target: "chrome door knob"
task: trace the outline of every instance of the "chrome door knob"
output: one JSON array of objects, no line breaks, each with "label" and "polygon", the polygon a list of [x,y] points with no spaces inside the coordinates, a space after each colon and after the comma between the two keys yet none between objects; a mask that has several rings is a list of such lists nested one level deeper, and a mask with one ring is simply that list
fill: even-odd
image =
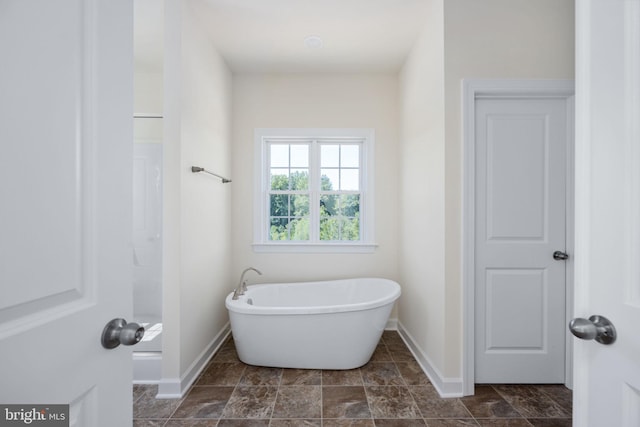
[{"label": "chrome door knob", "polygon": [[143,327],[136,323],[127,323],[125,319],[117,318],[110,321],[103,330],[101,341],[104,348],[109,349],[115,348],[121,344],[124,345],[133,345],[139,342],[143,337],[145,331]]},{"label": "chrome door knob", "polygon": [[566,253],[562,251],[555,251],[553,254],[553,258],[556,260],[567,260],[569,257],[570,256]]},{"label": "chrome door knob", "polygon": [[616,331],[614,326],[608,319],[603,316],[597,315],[593,315],[588,319],[580,318],[576,318],[570,321],[569,328],[573,335],[581,339],[590,340],[594,339],[599,343],[607,345],[612,344],[616,339]]}]

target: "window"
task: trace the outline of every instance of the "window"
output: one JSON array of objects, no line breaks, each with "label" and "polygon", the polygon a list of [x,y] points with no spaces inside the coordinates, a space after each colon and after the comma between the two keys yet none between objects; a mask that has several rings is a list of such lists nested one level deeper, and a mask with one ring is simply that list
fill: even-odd
[{"label": "window", "polygon": [[255,251],[362,252],[372,252],[375,246],[373,242],[373,165],[374,133],[372,129],[257,129],[255,133],[256,165],[257,175],[255,185],[254,244]]}]

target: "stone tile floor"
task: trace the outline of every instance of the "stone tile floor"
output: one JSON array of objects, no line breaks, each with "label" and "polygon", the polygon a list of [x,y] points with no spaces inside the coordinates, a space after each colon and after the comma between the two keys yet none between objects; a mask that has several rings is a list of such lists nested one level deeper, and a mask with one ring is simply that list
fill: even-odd
[{"label": "stone tile floor", "polygon": [[478,385],[474,396],[442,399],[422,371],[398,334],[392,331],[385,331],[371,361],[361,368],[345,371],[309,370],[265,368],[246,365],[238,360],[233,342],[230,338],[212,359],[187,395],[181,400],[155,400],[156,386],[134,385],[134,427],[295,427],[299,426],[320,427],[391,427],[418,426],[441,427],[446,426],[571,427],[572,399],[571,391],[561,385]]}]

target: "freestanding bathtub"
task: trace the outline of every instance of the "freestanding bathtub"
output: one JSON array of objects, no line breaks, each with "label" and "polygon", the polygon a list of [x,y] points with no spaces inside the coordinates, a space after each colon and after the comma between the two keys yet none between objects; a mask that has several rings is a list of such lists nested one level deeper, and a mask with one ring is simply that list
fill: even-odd
[{"label": "freestanding bathtub", "polygon": [[400,286],[394,281],[378,278],[359,278],[355,279],[311,282],[250,285],[246,293],[237,300],[232,299],[232,293],[227,296],[225,304],[229,312],[233,338],[240,360],[251,365],[288,368],[317,369],[352,369],[363,365],[368,362],[383,332],[395,301],[400,295]]}]

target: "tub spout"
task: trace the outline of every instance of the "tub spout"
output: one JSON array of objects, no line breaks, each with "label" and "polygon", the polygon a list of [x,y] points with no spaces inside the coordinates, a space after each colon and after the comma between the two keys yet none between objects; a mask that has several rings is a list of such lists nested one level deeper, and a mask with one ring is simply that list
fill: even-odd
[{"label": "tub spout", "polygon": [[247,289],[247,280],[243,278],[248,271],[253,271],[260,275],[262,275],[262,273],[258,270],[252,267],[249,267],[242,272],[238,285],[234,291],[233,297],[231,299],[236,300],[240,297],[238,296],[244,295],[244,294]]}]

